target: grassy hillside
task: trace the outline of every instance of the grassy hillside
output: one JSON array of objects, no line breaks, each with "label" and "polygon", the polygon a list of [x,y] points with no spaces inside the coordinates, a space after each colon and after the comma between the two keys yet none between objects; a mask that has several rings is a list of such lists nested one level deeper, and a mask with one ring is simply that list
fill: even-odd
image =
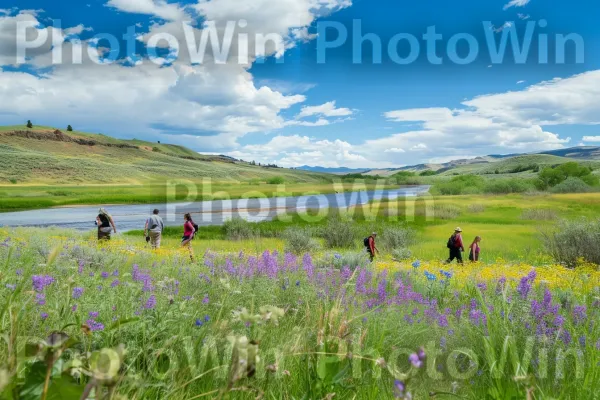
[{"label": "grassy hillside", "polygon": [[285,169],[263,168],[221,156],[204,156],[182,146],[154,143],[138,140],[122,140],[99,134],[59,131],[49,127],[35,127],[31,129],[14,127],[0,127],[0,157],[3,161],[4,168],[0,171],[0,185],[21,184],[140,184],[153,181],[177,178],[195,180],[208,177],[221,181],[235,181],[266,180],[276,177],[282,177],[288,183],[306,183],[323,181],[324,174]]}]

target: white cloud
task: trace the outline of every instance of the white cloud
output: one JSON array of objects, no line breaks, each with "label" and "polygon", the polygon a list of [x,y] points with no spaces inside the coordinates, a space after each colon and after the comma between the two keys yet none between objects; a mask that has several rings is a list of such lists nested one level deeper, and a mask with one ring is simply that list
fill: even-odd
[{"label": "white cloud", "polygon": [[530,15],[529,14],[525,14],[519,13],[517,15],[519,19],[523,20],[527,20],[530,19]]},{"label": "white cloud", "polygon": [[[198,150],[225,152],[241,148],[236,140],[250,132],[269,132],[286,126],[281,111],[306,100],[305,96],[292,93],[282,93],[264,84],[257,84],[249,70],[255,58],[251,56],[247,65],[230,62],[224,65],[216,65],[210,57],[201,65],[191,66],[185,57],[171,65],[159,67],[146,60],[140,66],[140,60],[126,60],[110,65],[97,65],[86,54],[88,49],[97,45],[90,42],[64,42],[62,46],[64,56],[63,63],[50,69],[41,69],[52,66],[51,34],[47,43],[35,52],[29,53],[31,66],[38,69],[43,76],[37,77],[28,73],[0,70],[0,97],[12,99],[2,104],[0,111],[16,121],[26,118],[61,125],[68,123],[79,126],[103,127],[103,133],[116,133],[128,137],[139,135],[149,139],[185,145]],[[248,22],[245,33],[277,32],[287,41],[310,38],[302,30],[314,22],[318,15],[324,15],[351,4],[344,0],[250,0],[242,2],[230,0],[199,1],[194,7],[204,18],[219,22],[234,21],[243,18]],[[182,34],[180,21],[186,18],[185,7],[164,1],[111,0],[107,5],[125,12],[148,14],[169,21],[152,25],[149,31]],[[16,43],[14,27],[18,19],[28,19],[39,24],[32,14],[0,18],[0,66],[15,63],[15,49],[9,43]],[[85,30],[83,25],[51,33],[65,36]],[[84,53],[83,65],[73,65],[73,54]],[[331,122],[321,118],[314,122],[302,121],[302,124],[324,125]]]},{"label": "white cloud", "polygon": [[514,23],[506,21],[502,26],[501,26],[497,28],[493,25],[492,24],[491,28],[494,32],[499,33],[506,29],[512,28],[513,24]]},{"label": "white cloud", "polygon": [[600,136],[584,136],[582,139],[583,142],[600,142]]},{"label": "white cloud", "polygon": [[512,0],[504,6],[504,10],[506,10],[512,7],[523,7],[530,3],[531,0]]},{"label": "white cloud", "polygon": [[65,29],[64,32],[66,36],[77,35],[79,35],[85,31],[93,31],[93,28],[89,27],[86,27],[82,24],[80,24],[74,27]]},{"label": "white cloud", "polygon": [[518,83],[516,84],[522,84],[526,82],[524,80],[520,80],[516,82]]},{"label": "white cloud", "polygon": [[331,101],[324,104],[317,106],[306,106],[302,108],[300,112],[297,116],[297,118],[303,118],[318,115],[316,116],[333,117],[340,117],[349,116],[353,114],[353,110],[346,108],[336,108],[336,101]]},{"label": "white cloud", "polygon": [[405,153],[405,150],[404,150],[400,148],[392,148],[388,149],[385,149],[384,152],[387,153]]},{"label": "white cloud", "polygon": [[184,19],[185,15],[184,10],[178,4],[168,3],[163,0],[109,0],[106,5],[124,12],[151,15],[170,21],[180,20]]}]

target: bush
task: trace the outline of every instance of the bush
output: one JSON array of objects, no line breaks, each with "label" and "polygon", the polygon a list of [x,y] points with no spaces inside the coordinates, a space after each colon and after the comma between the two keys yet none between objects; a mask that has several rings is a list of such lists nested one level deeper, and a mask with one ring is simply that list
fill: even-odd
[{"label": "bush", "polygon": [[554,220],[558,217],[556,211],[549,209],[543,209],[536,208],[532,209],[526,209],[522,211],[521,219],[528,220]]},{"label": "bush", "polygon": [[422,172],[421,171],[420,176],[432,176],[437,174],[437,172],[432,170],[426,170]]},{"label": "bush", "polygon": [[283,177],[278,176],[276,177],[271,178],[266,182],[269,184],[283,184],[285,181]]},{"label": "bush", "polygon": [[390,252],[397,249],[406,249],[415,242],[415,234],[413,230],[406,228],[386,228],[382,233],[377,239],[378,244],[381,249]]},{"label": "bush", "polygon": [[152,151],[155,152],[161,152],[161,149],[160,148],[155,146],[155,147],[152,148]]},{"label": "bush", "polygon": [[355,252],[339,254],[334,255],[332,260],[329,258],[322,259],[317,262],[317,266],[323,268],[328,268],[332,266],[332,265],[336,268],[341,270],[345,267],[349,267],[353,270],[359,267],[365,267],[370,264],[368,254],[364,251],[359,252]]},{"label": "bush", "polygon": [[534,190],[535,188],[533,181],[526,180],[513,178],[508,179],[495,179],[489,182],[485,186],[484,191],[485,193],[498,194],[523,193],[530,190]]},{"label": "bush", "polygon": [[566,180],[552,188],[552,192],[557,193],[585,193],[591,190],[590,186],[580,178],[570,177],[566,179]]},{"label": "bush", "polygon": [[255,224],[247,221],[240,218],[234,218],[230,220],[224,222],[224,227],[225,235],[228,240],[241,240],[250,239],[258,236],[256,229]]},{"label": "bush", "polygon": [[476,204],[470,204],[467,209],[471,213],[481,213],[485,211],[485,206],[482,204],[478,204],[478,203]]},{"label": "bush", "polygon": [[29,119],[27,122],[27,128],[33,128],[33,125],[31,121]]},{"label": "bush", "polygon": [[311,235],[311,231],[309,229],[295,228],[292,227],[287,229],[283,232],[282,237],[285,242],[285,251],[296,254],[302,254],[319,249],[320,245]]},{"label": "bush", "polygon": [[360,240],[352,221],[347,221],[337,216],[329,219],[326,225],[322,228],[321,235],[324,240],[327,247],[330,248],[348,248],[355,247]]},{"label": "bush", "polygon": [[584,218],[572,221],[563,220],[558,225],[557,230],[550,232],[543,232],[543,235],[546,249],[551,256],[558,262],[572,268],[577,265],[578,259],[582,258],[588,262],[600,265],[600,219],[590,221]]},{"label": "bush", "polygon": [[584,166],[582,166],[575,162],[567,162],[569,163],[562,164],[554,168],[548,167],[543,169],[539,174],[539,178],[545,187],[553,187],[565,182],[569,177],[579,178],[587,184],[592,186],[599,185],[599,178],[592,174],[592,168]]},{"label": "bush", "polygon": [[70,125],[67,126],[67,131],[70,132],[74,131],[73,130],[72,126]]},{"label": "bush", "polygon": [[401,249],[394,249],[392,252],[392,256],[394,260],[398,260],[398,261],[410,259],[412,255],[411,251],[409,249],[403,248],[399,248]]},{"label": "bush", "polygon": [[438,205],[436,204],[434,210],[435,209],[434,218],[445,220],[454,219],[460,216],[461,212],[460,208],[456,206],[452,205],[448,205],[442,204]]},{"label": "bush", "polygon": [[435,183],[435,186],[441,195],[446,195],[477,194],[482,193],[485,185],[485,181],[482,177],[474,175],[460,175],[452,178],[450,181]]},{"label": "bush", "polygon": [[17,184],[17,180],[13,178],[9,179],[9,181],[13,184]]}]

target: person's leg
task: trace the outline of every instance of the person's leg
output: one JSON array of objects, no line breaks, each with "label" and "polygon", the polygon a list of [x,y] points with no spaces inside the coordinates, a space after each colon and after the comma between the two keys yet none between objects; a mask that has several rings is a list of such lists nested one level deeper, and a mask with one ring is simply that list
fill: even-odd
[{"label": "person's leg", "polygon": [[191,240],[189,241],[188,241],[187,245],[186,245],[188,249],[190,257],[191,262],[193,263],[194,261],[194,252],[191,244]]},{"label": "person's leg", "polygon": [[374,260],[374,255],[371,251],[367,252],[369,253],[370,262],[372,263]]},{"label": "person's leg", "polygon": [[150,232],[149,234],[150,238],[151,248],[154,250],[160,248],[161,237],[161,233],[159,232]]},{"label": "person's leg", "polygon": [[459,264],[463,264],[462,253],[460,250],[461,249],[457,249],[456,257],[457,261]]},{"label": "person's leg", "polygon": [[454,260],[455,256],[453,249],[450,249],[449,252],[449,257],[446,261],[446,263],[450,263]]}]

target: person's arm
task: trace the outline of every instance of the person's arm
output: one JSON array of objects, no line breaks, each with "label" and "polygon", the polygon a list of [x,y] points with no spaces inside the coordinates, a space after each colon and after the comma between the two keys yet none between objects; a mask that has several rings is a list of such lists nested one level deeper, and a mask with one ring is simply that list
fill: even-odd
[{"label": "person's arm", "polygon": [[369,245],[371,253],[374,254],[375,252],[375,242],[373,238],[371,238],[373,237],[369,238]]},{"label": "person's arm", "polygon": [[464,246],[462,238],[462,235],[458,235],[459,244],[460,250],[464,252]]},{"label": "person's arm", "polygon": [[117,230],[112,217],[109,217],[109,220],[111,225],[113,229],[115,234],[117,233]]},{"label": "person's arm", "polygon": [[148,236],[148,220],[146,220],[144,231],[144,236]]}]

